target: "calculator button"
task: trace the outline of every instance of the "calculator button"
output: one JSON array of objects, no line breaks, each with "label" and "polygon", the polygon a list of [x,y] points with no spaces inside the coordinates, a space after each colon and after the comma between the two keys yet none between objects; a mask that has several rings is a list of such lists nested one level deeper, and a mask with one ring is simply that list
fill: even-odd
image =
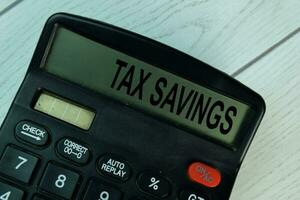
[{"label": "calculator button", "polygon": [[37,164],[38,160],[38,158],[9,146],[5,149],[5,150],[3,155],[0,161],[0,172],[9,176],[17,179],[26,183],[28,183]]},{"label": "calculator button", "polygon": [[46,199],[39,197],[34,197],[33,200],[46,200]]},{"label": "calculator button", "polygon": [[24,193],[22,190],[16,188],[9,185],[5,184],[1,182],[0,183],[0,200],[22,200]]},{"label": "calculator button", "polygon": [[179,200],[208,200],[208,199],[205,195],[195,191],[184,191],[182,192],[181,192]]},{"label": "calculator button", "polygon": [[103,185],[99,182],[93,180],[93,181],[90,182],[88,186],[87,191],[84,197],[84,200],[120,200],[122,196],[122,193],[118,190],[114,188],[107,186]]},{"label": "calculator button", "polygon": [[22,121],[18,123],[15,129],[15,133],[16,137],[31,144],[41,146],[46,144],[48,140],[49,134],[46,129],[41,126],[41,125],[28,121]]},{"label": "calculator button", "polygon": [[149,200],[145,198],[134,198],[136,199],[132,199],[135,200]]},{"label": "calculator button", "polygon": [[40,186],[41,189],[53,194],[54,194],[67,199],[71,199],[71,198],[78,183],[79,179],[80,176],[76,173],[72,171],[66,169],[55,165],[50,163],[47,167],[42,178]]},{"label": "calculator button", "polygon": [[221,174],[218,170],[207,165],[203,163],[199,162],[195,162],[191,164],[188,169],[188,175],[191,180],[204,186],[212,188],[217,186],[220,184],[221,180]]},{"label": "calculator button", "polygon": [[129,179],[131,172],[131,171],[130,167],[128,163],[120,159],[115,156],[111,155],[106,155],[102,157],[101,157],[98,164],[98,169],[102,175],[109,176],[117,179],[121,181],[125,181]]},{"label": "calculator button", "polygon": [[154,174],[148,173],[142,173],[139,177],[137,182],[138,184],[138,185],[143,192],[150,194],[154,196],[162,198],[165,197],[169,195],[171,186],[170,185],[168,181],[164,178],[160,176]]},{"label": "calculator button", "polygon": [[58,153],[63,157],[70,160],[78,163],[81,164],[87,163],[88,160],[90,155],[89,149],[87,147],[76,140],[69,138],[63,138],[58,142],[57,149]]}]

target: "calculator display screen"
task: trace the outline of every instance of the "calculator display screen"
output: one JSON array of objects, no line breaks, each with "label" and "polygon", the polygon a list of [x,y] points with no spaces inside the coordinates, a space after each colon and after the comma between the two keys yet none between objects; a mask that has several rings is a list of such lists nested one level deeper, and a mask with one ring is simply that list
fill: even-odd
[{"label": "calculator display screen", "polygon": [[174,74],[135,58],[66,29],[62,27],[58,26],[49,45],[49,51],[46,55],[42,66],[46,71],[61,78],[78,84],[110,97],[124,103],[167,120],[175,124],[193,131],[196,134],[212,138],[224,144],[229,145],[233,144],[246,117],[246,115],[250,107],[239,101],[180,77]]}]

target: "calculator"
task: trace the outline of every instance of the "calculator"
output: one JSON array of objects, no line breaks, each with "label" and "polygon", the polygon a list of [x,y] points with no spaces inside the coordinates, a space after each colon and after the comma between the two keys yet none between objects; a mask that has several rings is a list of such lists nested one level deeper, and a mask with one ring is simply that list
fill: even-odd
[{"label": "calculator", "polygon": [[58,13],[49,18],[43,30],[24,80],[17,93],[0,130],[0,200],[48,200],[52,199],[93,200],[223,200],[229,199],[234,182],[246,152],[262,119],[265,109],[265,103],[261,96],[231,77],[196,59],[175,49],[145,37],[105,23],[65,13]]}]

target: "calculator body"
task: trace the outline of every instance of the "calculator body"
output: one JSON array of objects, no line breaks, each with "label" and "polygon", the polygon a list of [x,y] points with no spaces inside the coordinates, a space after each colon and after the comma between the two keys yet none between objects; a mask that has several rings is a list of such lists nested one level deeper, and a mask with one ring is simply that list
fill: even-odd
[{"label": "calculator body", "polygon": [[[234,182],[242,161],[261,120],[264,114],[265,106],[263,99],[257,94],[234,79],[204,63],[174,49],[131,32],[100,22],[68,14],[61,13],[53,16],[47,21],[37,46],[24,80],[13,102],[0,130],[0,150],[1,154],[0,167],[0,196],[18,199],[76,199],[115,200],[120,199],[129,200],[174,199],[187,200],[225,200],[229,199]],[[45,71],[41,66],[45,59],[45,52],[49,51],[49,43],[57,25],[61,26],[80,35],[153,65],[160,66],[165,70],[207,88],[246,103],[250,108],[236,139],[233,145],[226,145],[208,137],[195,134],[189,129],[161,118],[157,114],[146,112],[129,104],[99,93],[63,79]],[[95,115],[89,128],[85,130],[39,111],[34,108],[41,94],[45,91],[49,93],[79,105],[83,105],[91,110]],[[204,184],[196,176],[200,169],[204,170],[201,175],[208,176]]]}]

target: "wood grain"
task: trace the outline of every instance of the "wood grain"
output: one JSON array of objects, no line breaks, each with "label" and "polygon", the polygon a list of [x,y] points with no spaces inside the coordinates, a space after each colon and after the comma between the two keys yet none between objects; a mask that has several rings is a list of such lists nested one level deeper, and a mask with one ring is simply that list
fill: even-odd
[{"label": "wood grain", "polygon": [[289,40],[277,49],[256,63],[250,68],[237,77],[238,79],[258,92],[265,98],[267,106],[267,111],[265,117],[243,164],[232,195],[232,200],[299,200],[300,198],[300,33]]},{"label": "wood grain", "polygon": [[0,17],[0,124],[1,124],[24,76],[44,23],[51,14],[62,11],[74,13],[101,20],[133,31],[155,39],[174,47],[208,63],[229,74],[233,73],[267,50],[268,54],[237,77],[238,79],[263,95],[267,102],[267,113],[248,154],[238,178],[231,200],[300,200],[300,133],[299,116],[300,112],[299,87],[300,39],[298,34],[274,50],[271,48],[300,26],[300,0],[271,0],[226,0],[222,1],[212,0],[191,0],[187,1],[175,0],[130,0],[113,0],[109,1],[99,0],[56,0],[46,1],[25,0]]},{"label": "wood grain", "polygon": [[130,1],[116,0],[109,1],[89,0],[87,4],[85,0],[55,0],[47,1],[23,0],[20,4],[12,9],[0,18],[0,69],[2,73],[0,81],[0,121],[1,123],[23,78],[44,23],[49,16],[56,12],[70,12],[101,20],[139,33],[167,44],[205,61],[230,74],[237,70],[263,51],[271,46],[299,25],[300,9],[300,1],[292,0],[286,0],[284,4],[279,0],[266,1],[258,0],[232,0],[220,3],[216,0],[197,0],[183,1],[179,0],[149,1],[134,0]]}]

